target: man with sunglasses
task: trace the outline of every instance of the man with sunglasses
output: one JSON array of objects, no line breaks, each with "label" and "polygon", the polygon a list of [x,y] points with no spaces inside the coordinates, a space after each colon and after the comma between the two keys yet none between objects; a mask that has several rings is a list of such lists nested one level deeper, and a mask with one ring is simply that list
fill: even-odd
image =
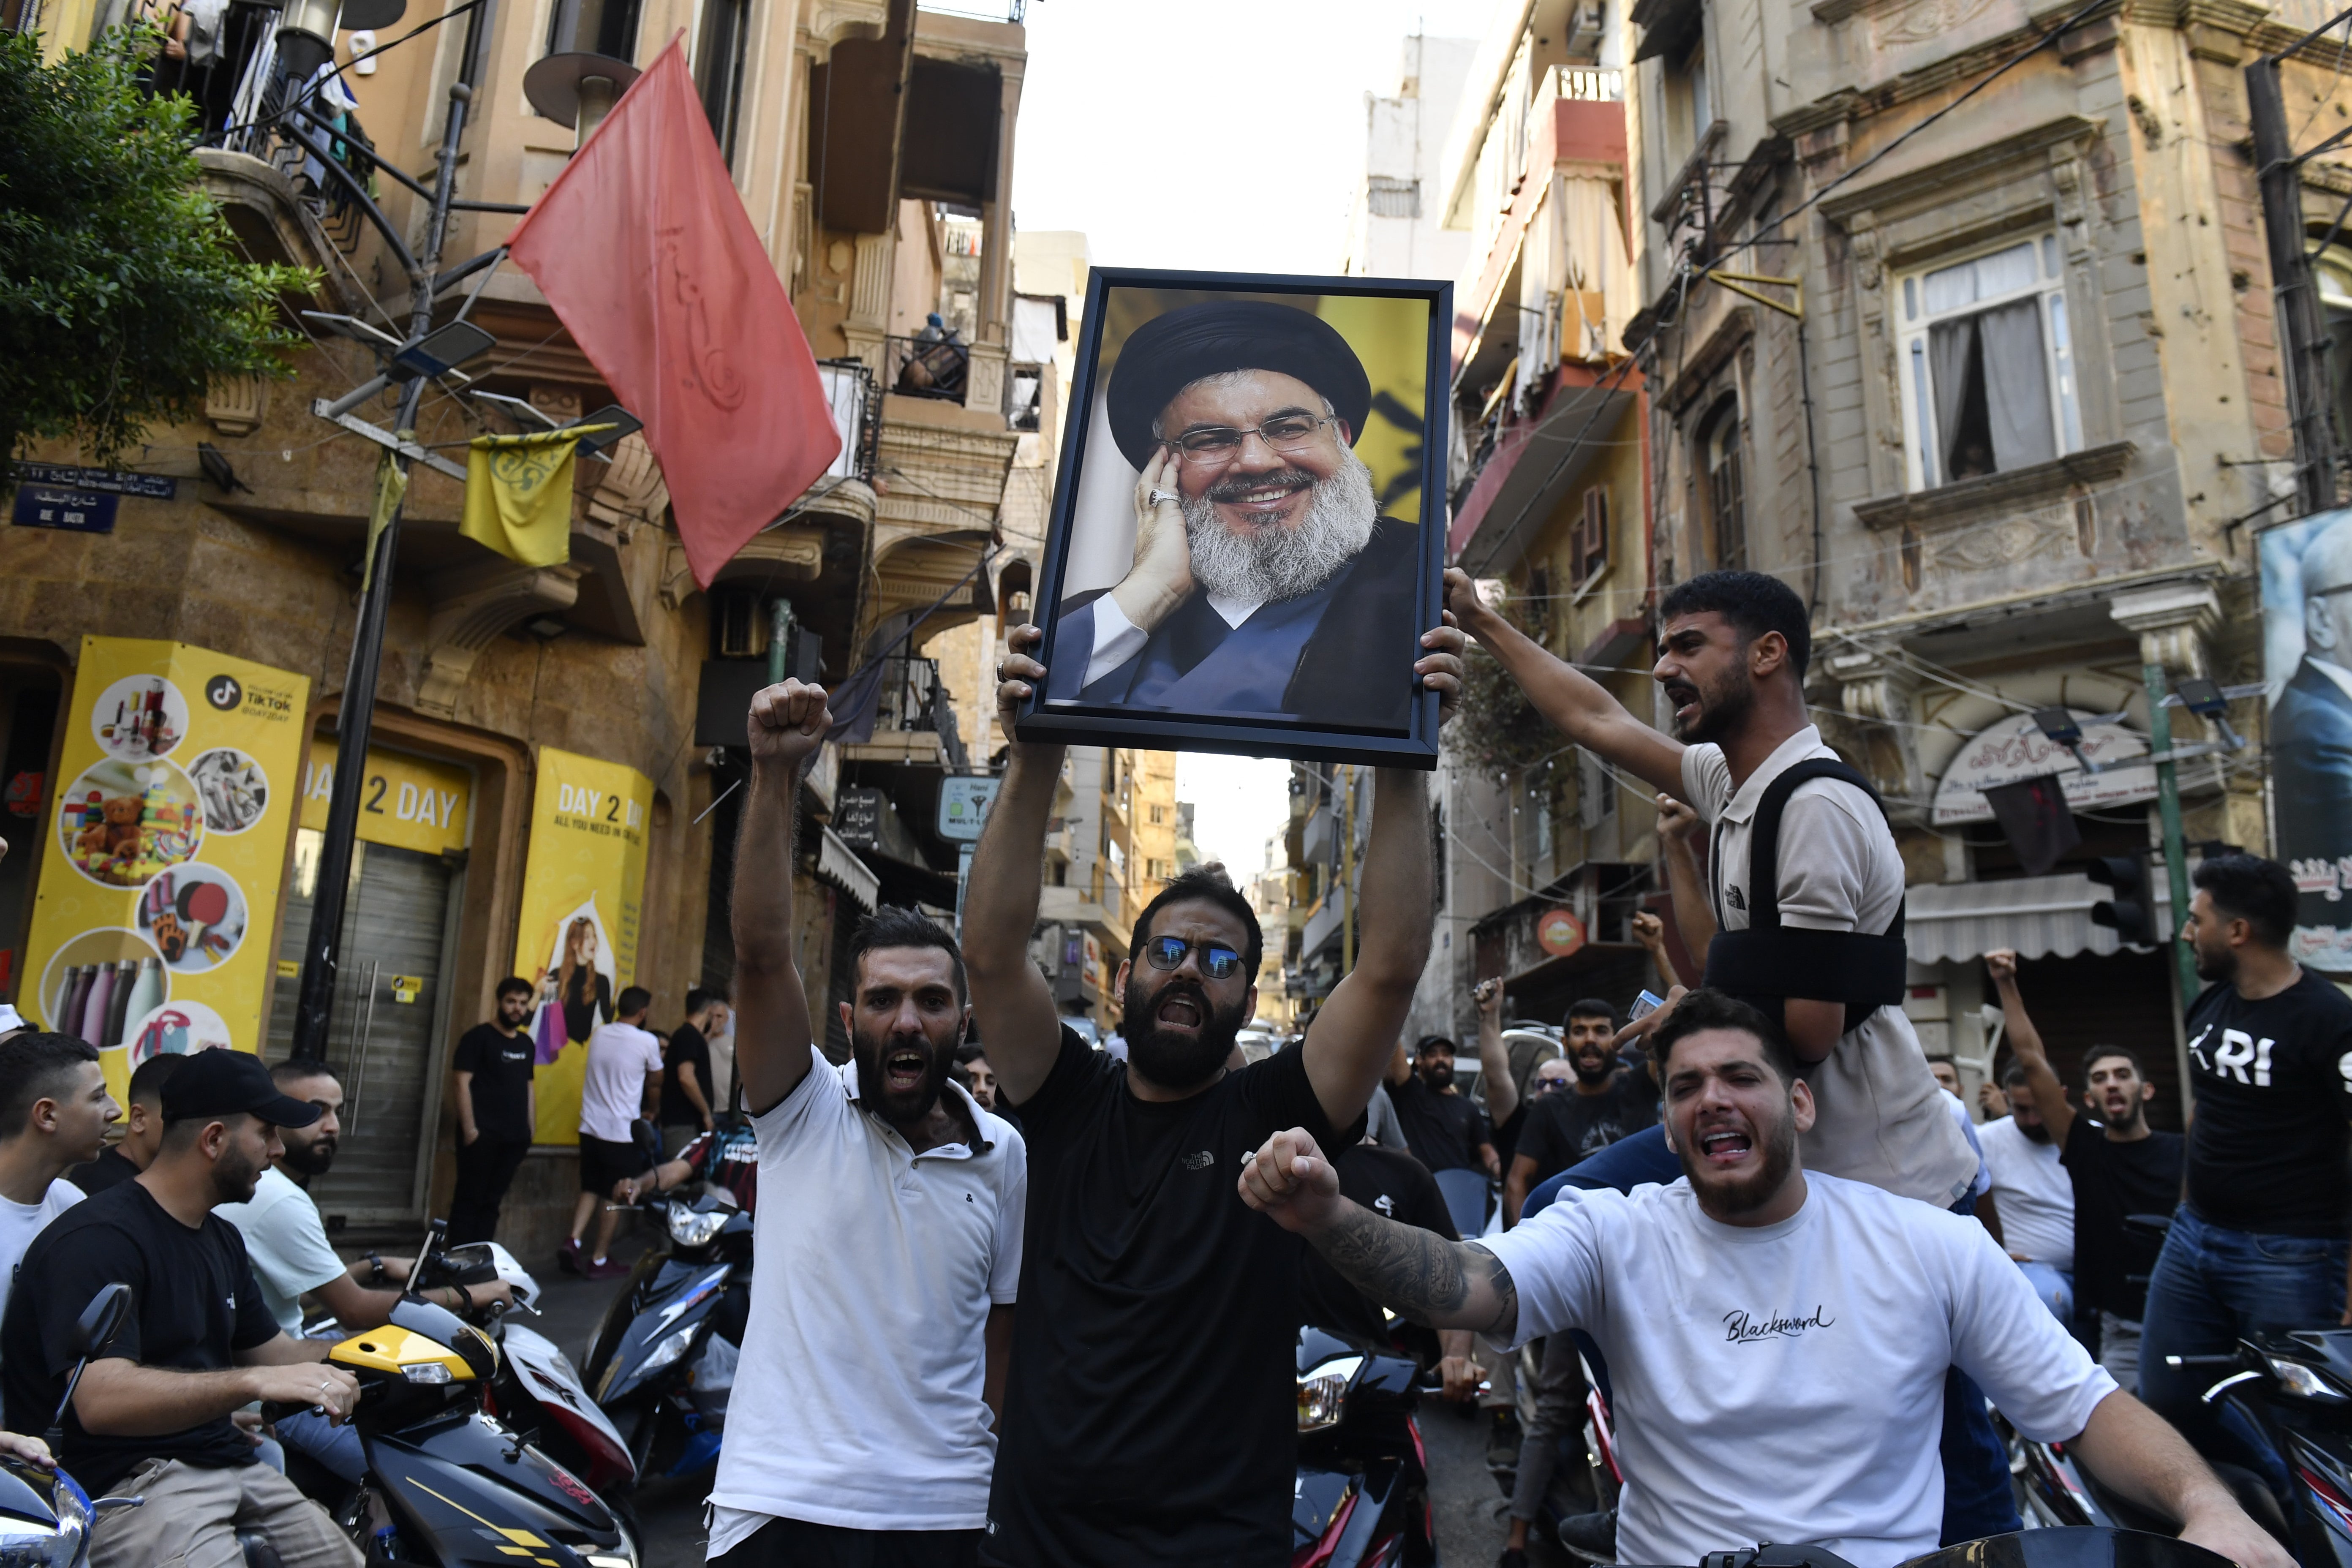
[{"label": "man with sunglasses", "polygon": [[1353,450],[1371,413],[1372,387],[1356,353],[1336,328],[1307,310],[1263,300],[1223,300],[1175,309],[1143,324],[1121,344],[1107,393],[1108,424],[1119,450],[1138,471],[1132,564],[1118,584],[1063,599],[1049,697],[1203,713],[1281,713],[1324,724],[1404,726],[1412,688],[1406,658],[1389,630],[1413,616],[1421,529],[1382,515],[1370,469]]},{"label": "man with sunglasses", "polygon": [[[965,927],[973,1019],[1004,1097],[1023,1118],[1030,1158],[1029,1220],[1004,1415],[981,1561],[1011,1568],[1194,1563],[1277,1565],[1290,1561],[1296,1455],[1296,1350],[1302,1254],[1295,1237],[1242,1205],[1233,1186],[1244,1159],[1294,1119],[1340,1146],[1352,1142],[1427,959],[1433,920],[1432,826],[1422,773],[1381,770],[1360,875],[1359,961],[1322,1005],[1300,1047],[1234,1069],[1227,1065],[1239,1030],[1255,1014],[1262,936],[1255,913],[1218,867],[1197,867],[1170,882],[1141,911],[1115,981],[1129,1056],[1121,1063],[1062,1026],[1049,986],[1027,954],[1039,905],[1043,841],[1064,759],[1061,746],[1016,742],[968,879]],[[1424,680],[1450,707],[1460,687],[1459,634],[1443,626],[1423,635],[1423,658],[1401,679]],[[1040,634],[1014,630],[997,690],[1005,733],[1045,668],[1030,657]]]},{"label": "man with sunglasses", "polygon": [[[2331,868],[2352,853],[2352,520],[2339,520],[2313,534],[2301,558],[2305,655],[2281,695],[2271,716],[2271,752],[2281,860],[2293,868],[2308,861]],[[2339,944],[2352,945],[2352,921],[2335,892],[2314,889],[2300,896],[2298,924],[2333,931]]]}]

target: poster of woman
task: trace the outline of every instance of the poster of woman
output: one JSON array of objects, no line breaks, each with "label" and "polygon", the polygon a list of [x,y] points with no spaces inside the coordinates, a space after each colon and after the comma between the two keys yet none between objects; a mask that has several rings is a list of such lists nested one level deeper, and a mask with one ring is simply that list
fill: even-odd
[{"label": "poster of woman", "polygon": [[599,1026],[613,1021],[614,998],[630,984],[639,983],[638,952],[648,825],[655,795],[652,782],[633,769],[543,746],[538,752],[529,849],[515,934],[515,972],[532,982],[535,1005],[530,1028],[536,1063],[537,1143],[576,1144],[588,1039]]},{"label": "poster of woman", "polygon": [[567,1044],[584,1046],[596,1027],[611,1019],[614,984],[612,945],[606,941],[593,895],[557,924],[549,962],[533,977],[537,1005],[531,1026],[537,1064],[554,1063]]}]

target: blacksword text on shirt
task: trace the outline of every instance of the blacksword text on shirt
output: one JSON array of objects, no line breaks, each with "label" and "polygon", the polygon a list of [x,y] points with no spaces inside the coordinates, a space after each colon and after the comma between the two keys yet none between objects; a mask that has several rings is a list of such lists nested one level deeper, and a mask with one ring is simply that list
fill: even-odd
[{"label": "blacksword text on shirt", "polygon": [[1724,1315],[1727,1342],[1749,1342],[1773,1337],[1796,1338],[1810,1329],[1832,1327],[1835,1321],[1825,1317],[1825,1307],[1818,1305],[1811,1315],[1800,1317],[1770,1317],[1759,1320],[1744,1310],[1736,1310]]}]

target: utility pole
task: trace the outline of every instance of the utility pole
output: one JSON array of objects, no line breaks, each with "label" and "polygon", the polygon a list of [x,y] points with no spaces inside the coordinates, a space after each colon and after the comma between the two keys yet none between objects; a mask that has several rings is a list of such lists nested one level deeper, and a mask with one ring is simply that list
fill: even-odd
[{"label": "utility pole", "polygon": [[[385,628],[404,506],[395,506],[374,544],[337,715],[337,758],[315,883],[312,912],[299,981],[291,1053],[296,1059],[324,1060],[335,991],[342,928]],[[418,342],[432,326],[435,273],[441,258],[453,202],[460,142],[483,51],[492,35],[497,0],[483,0],[470,25],[463,71],[451,85],[425,247],[411,277],[413,306],[408,342]],[[394,429],[404,442],[410,440],[428,376],[414,375],[403,386]],[[393,458],[404,477],[412,463],[405,452],[395,449]]]},{"label": "utility pole", "polygon": [[2300,516],[2328,510],[2336,504],[2335,435],[2326,370],[2329,340],[2323,327],[2306,253],[2299,159],[2294,153],[2283,93],[2280,55],[2265,56],[2246,68],[2249,118],[2273,286],[2275,317],[2289,408]]}]

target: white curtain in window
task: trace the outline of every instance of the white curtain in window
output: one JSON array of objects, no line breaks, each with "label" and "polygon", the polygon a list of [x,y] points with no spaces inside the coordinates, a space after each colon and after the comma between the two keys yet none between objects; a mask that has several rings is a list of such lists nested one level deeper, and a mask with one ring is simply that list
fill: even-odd
[{"label": "white curtain in window", "polygon": [[1986,398],[1996,469],[2004,471],[2050,460],[2057,456],[2038,301],[2028,299],[1985,311],[1975,318],[1982,351]]},{"label": "white curtain in window", "polygon": [[1930,365],[1935,392],[1937,445],[1939,467],[1948,479],[1953,472],[1956,447],[1966,405],[1969,367],[1978,342],[1978,316],[1934,324],[1929,332]]}]

